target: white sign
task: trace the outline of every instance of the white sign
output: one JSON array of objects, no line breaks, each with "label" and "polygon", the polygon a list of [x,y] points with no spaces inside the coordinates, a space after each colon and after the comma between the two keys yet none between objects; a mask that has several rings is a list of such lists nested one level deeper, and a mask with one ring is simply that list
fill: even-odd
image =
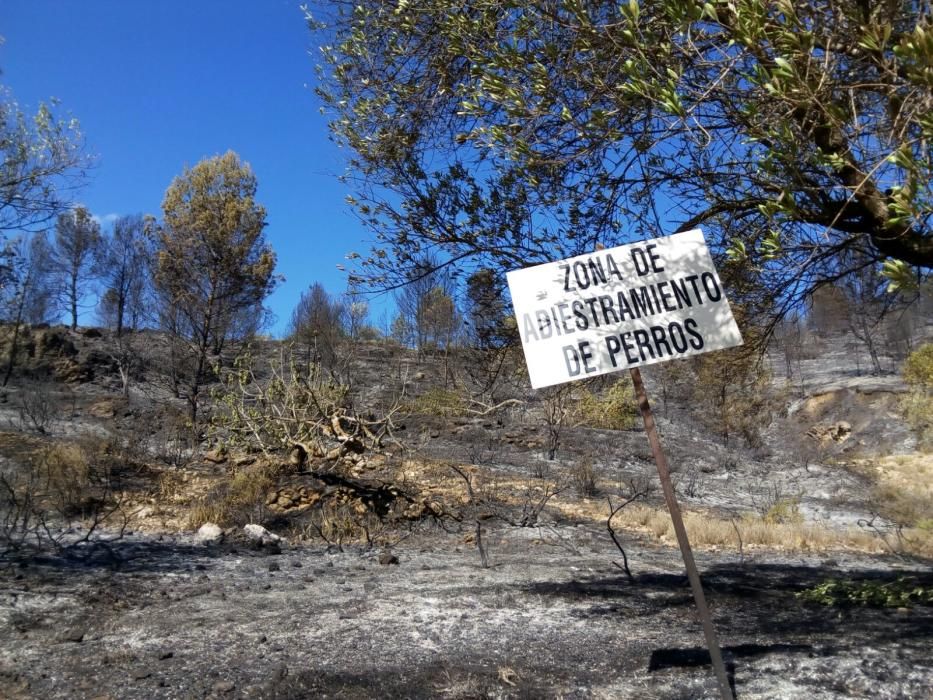
[{"label": "white sign", "polygon": [[538,388],[739,345],[743,342],[700,229],[509,272],[507,276],[532,386]]}]

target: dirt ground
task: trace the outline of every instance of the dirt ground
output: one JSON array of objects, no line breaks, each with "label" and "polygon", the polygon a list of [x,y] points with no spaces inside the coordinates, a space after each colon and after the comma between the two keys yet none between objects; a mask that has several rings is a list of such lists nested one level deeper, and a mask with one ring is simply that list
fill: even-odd
[{"label": "dirt ground", "polygon": [[[634,583],[612,563],[620,557],[603,530],[593,526],[554,526],[539,528],[499,528],[486,533],[491,567],[483,569],[474,546],[433,526],[414,534],[389,552],[348,548],[341,553],[303,545],[274,554],[237,544],[195,545],[189,537],[128,536],[108,550],[99,547],[80,559],[47,558],[8,565],[0,579],[0,696],[12,698],[619,698],[716,698],[717,688],[703,651],[703,638],[677,549],[626,539]],[[831,608],[803,602],[794,594],[832,576],[887,581],[906,575],[933,586],[930,568],[897,560],[853,555],[795,556],[701,552],[697,557],[737,698],[928,698],[933,684],[933,609]]]}]

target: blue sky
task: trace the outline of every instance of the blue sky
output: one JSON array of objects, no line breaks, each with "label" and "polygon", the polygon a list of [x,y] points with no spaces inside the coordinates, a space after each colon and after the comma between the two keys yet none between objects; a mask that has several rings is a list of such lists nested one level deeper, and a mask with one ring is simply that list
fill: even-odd
[{"label": "blue sky", "polygon": [[278,271],[287,278],[268,302],[278,320],[273,330],[281,333],[301,292],[317,280],[333,294],[345,290],[345,277],[337,268],[349,251],[366,249],[369,236],[344,202],[348,189],[336,179],[343,170],[343,153],[328,140],[326,122],[313,91],[316,47],[297,0],[148,0],[3,0],[0,4],[0,68],[2,81],[28,111],[52,97],[59,99],[58,113],[66,112],[80,120],[89,152],[98,158],[88,184],[77,199],[105,221],[119,214],[150,213],[160,216],[164,190],[184,166],[231,149],[252,166],[259,184],[257,199],[268,211],[266,237],[278,254]]}]

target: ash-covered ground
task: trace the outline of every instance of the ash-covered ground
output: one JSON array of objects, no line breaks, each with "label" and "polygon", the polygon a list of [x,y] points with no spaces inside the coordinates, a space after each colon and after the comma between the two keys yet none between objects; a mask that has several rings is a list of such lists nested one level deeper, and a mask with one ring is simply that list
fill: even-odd
[{"label": "ash-covered ground", "polygon": [[[716,698],[719,692],[704,656],[704,640],[677,549],[625,539],[634,581],[613,564],[620,556],[602,530],[589,526],[491,529],[486,535],[490,567],[482,568],[475,548],[457,535],[432,528],[414,534],[389,552],[355,549],[329,553],[320,547],[286,547],[278,554],[240,544],[194,545],[190,537],[129,537],[80,560],[49,557],[4,568],[0,601],[0,695],[12,698],[589,698]],[[933,685],[933,609],[921,606],[908,609],[837,608],[803,602],[796,593],[831,577],[888,582],[904,576],[933,587],[930,568],[895,559],[852,555],[796,556],[699,552],[697,558],[737,698],[927,698]]]},{"label": "ash-covered ground", "polygon": [[[375,546],[333,546],[297,538],[273,547],[253,547],[232,528],[219,544],[199,544],[185,519],[195,496],[230,477],[230,465],[197,460],[152,470],[127,505],[135,515],[121,538],[105,526],[98,534],[111,542],[73,548],[65,553],[10,553],[0,559],[0,698],[562,698],[717,698],[718,692],[680,554],[671,538],[652,536],[649,528],[617,528],[633,577],[621,570],[622,557],[605,527],[607,496],[619,503],[629,485],[657,480],[645,436],[639,428],[613,432],[568,426],[555,461],[546,460],[540,420],[525,414],[510,417],[406,418],[407,458],[355,476],[387,480],[430,499],[439,498],[452,516],[387,526]],[[907,607],[821,606],[797,595],[832,579],[875,588],[910,585],[928,591],[933,587],[930,562],[897,550],[897,526],[873,510],[871,478],[851,465],[868,457],[913,452],[912,436],[896,409],[902,381],[843,372],[843,357],[829,357],[800,369],[789,411],[769,426],[758,449],[724,443],[689,419],[683,406],[656,404],[663,441],[684,510],[724,523],[761,515],[783,500],[793,504],[802,525],[843,533],[829,545],[758,546],[738,541],[694,547],[737,698],[929,698],[933,692],[933,607],[919,603]],[[0,469],[14,468],[31,448],[81,435],[113,435],[147,449],[158,443],[164,397],[155,384],[133,385],[129,402],[121,401],[112,377],[101,372],[95,381],[52,388],[67,396],[43,435],[9,432],[0,436]],[[382,349],[375,347],[356,380],[373,392],[388,381]],[[442,364],[402,358],[398,375],[426,373],[422,388],[444,382]],[[549,484],[561,489],[525,527],[517,526],[521,509]],[[585,497],[572,486],[573,469],[584,459],[594,467],[596,493]],[[466,486],[449,465],[464,467],[467,478],[485,479],[488,502],[468,504]],[[0,409],[2,427],[23,428],[14,390]],[[181,490],[175,505],[156,499],[161,475]],[[855,551],[850,529],[871,538],[873,553]],[[474,538],[478,521],[489,562],[484,567]],[[634,504],[663,508],[657,489]],[[800,451],[814,429],[820,449]],[[77,530],[63,535],[65,543],[82,538]]]}]

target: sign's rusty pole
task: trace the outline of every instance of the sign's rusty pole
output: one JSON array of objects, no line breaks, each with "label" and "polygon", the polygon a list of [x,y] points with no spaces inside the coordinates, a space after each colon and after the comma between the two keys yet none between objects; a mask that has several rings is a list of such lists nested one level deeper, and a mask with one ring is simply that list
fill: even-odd
[{"label": "sign's rusty pole", "polygon": [[712,663],[718,682],[722,700],[735,700],[728,679],[716,633],[708,607],[679,506],[676,499],[667,461],[659,439],[653,415],[639,369],[633,367],[630,372],[645,428],[658,471],[664,495],[685,565],[688,578],[701,620]]}]

